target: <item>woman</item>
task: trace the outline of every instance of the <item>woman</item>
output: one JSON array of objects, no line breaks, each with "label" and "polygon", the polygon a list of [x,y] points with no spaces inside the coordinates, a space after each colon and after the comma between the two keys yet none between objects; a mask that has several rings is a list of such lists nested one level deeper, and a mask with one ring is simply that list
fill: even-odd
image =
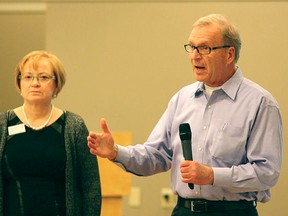
[{"label": "woman", "polygon": [[88,131],[83,119],[78,115],[68,111],[64,111],[52,105],[52,101],[59,93],[65,83],[65,72],[62,64],[56,56],[45,51],[33,51],[25,56],[16,67],[15,79],[17,89],[23,98],[23,105],[12,110],[0,114],[0,199],[0,215],[26,216],[40,216],[45,215],[54,216],[58,215],[77,216],[95,216],[100,215],[101,207],[101,189],[97,158],[90,155],[86,144]]}]

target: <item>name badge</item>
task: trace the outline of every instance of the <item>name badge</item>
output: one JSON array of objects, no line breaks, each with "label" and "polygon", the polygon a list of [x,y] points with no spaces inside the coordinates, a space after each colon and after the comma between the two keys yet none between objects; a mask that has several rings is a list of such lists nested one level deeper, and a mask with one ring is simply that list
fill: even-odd
[{"label": "name badge", "polygon": [[13,135],[22,133],[26,132],[25,127],[25,125],[23,124],[17,124],[19,125],[9,126],[8,129],[8,133],[9,135]]}]

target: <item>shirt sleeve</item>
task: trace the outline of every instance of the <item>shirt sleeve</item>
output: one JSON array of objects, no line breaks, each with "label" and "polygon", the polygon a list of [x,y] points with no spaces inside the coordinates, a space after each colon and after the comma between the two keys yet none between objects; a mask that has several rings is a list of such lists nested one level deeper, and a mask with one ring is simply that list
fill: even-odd
[{"label": "shirt sleeve", "polygon": [[139,144],[131,146],[124,146],[118,145],[118,154],[114,162],[119,166],[125,170],[139,176],[147,176],[167,171],[171,168],[172,158],[173,152],[171,148],[171,139],[169,131],[169,127],[167,121],[169,121],[169,115],[167,110],[166,110],[153,130],[148,139],[144,144]]}]

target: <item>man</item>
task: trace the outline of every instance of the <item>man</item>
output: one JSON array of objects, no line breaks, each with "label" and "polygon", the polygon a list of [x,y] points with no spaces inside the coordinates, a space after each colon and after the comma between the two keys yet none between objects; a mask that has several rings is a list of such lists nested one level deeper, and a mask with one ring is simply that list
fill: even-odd
[{"label": "man", "polygon": [[[282,123],[278,104],[271,94],[258,85],[243,77],[241,70],[236,64],[238,60],[241,46],[241,40],[237,29],[221,15],[213,14],[202,18],[195,22],[187,44],[184,49],[189,53],[193,71],[197,82],[183,88],[171,98],[167,108],[146,142],[142,145],[125,147],[115,144],[107,125],[105,119],[101,119],[102,133],[91,132],[87,139],[91,153],[108,159],[120,165],[124,169],[137,175],[147,176],[171,169],[172,190],[178,195],[178,202],[172,213],[173,216],[188,215],[195,215],[204,216],[208,215],[219,216],[227,215],[240,216],[257,216],[256,202],[266,202],[270,200],[270,188],[276,184],[279,177],[282,159]],[[184,160],[178,126],[183,123],[189,123],[192,131],[192,143],[193,161]],[[187,183],[194,184],[194,189],[190,189]]]}]

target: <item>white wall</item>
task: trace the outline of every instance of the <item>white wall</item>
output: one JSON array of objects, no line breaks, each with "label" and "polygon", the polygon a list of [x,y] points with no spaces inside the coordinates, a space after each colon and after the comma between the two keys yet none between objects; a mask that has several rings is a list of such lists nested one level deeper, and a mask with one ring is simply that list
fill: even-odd
[{"label": "white wall", "polygon": [[14,70],[18,62],[24,55],[32,50],[45,48],[45,10],[35,6],[34,4],[30,4],[23,8],[23,4],[19,5],[4,4],[0,3],[0,69],[0,111],[5,111],[9,109],[12,109],[22,104],[22,99],[15,89],[14,80]]},{"label": "white wall", "polygon": [[[194,81],[188,57],[183,48],[190,32],[192,23],[201,16],[211,13],[223,13],[239,27],[243,44],[239,65],[246,76],[257,82],[271,92],[279,102],[283,117],[284,133],[284,146],[287,142],[287,99],[285,87],[288,80],[287,69],[288,31],[287,27],[288,15],[288,2],[237,2],[223,2],[139,3],[48,3],[45,18],[45,45],[46,49],[53,52],[61,58],[68,72],[68,80],[66,85],[55,102],[57,106],[76,112],[83,116],[90,130],[99,130],[99,121],[100,117],[106,117],[112,131],[132,131],[134,143],[143,143],[163,112],[170,98],[180,87]],[[127,198],[123,201],[124,216],[161,215],[169,215],[171,210],[160,209],[160,192],[162,187],[169,187],[169,173],[147,177],[132,177],[132,185],[142,189],[142,205],[138,208],[132,208],[128,206]],[[278,185],[272,189],[272,200],[265,205],[259,204],[259,211],[261,216],[286,216],[288,211],[285,207],[288,188],[287,181],[288,177],[287,152],[284,148],[284,161],[281,177]],[[4,61],[9,60],[9,56],[3,56]]]}]

